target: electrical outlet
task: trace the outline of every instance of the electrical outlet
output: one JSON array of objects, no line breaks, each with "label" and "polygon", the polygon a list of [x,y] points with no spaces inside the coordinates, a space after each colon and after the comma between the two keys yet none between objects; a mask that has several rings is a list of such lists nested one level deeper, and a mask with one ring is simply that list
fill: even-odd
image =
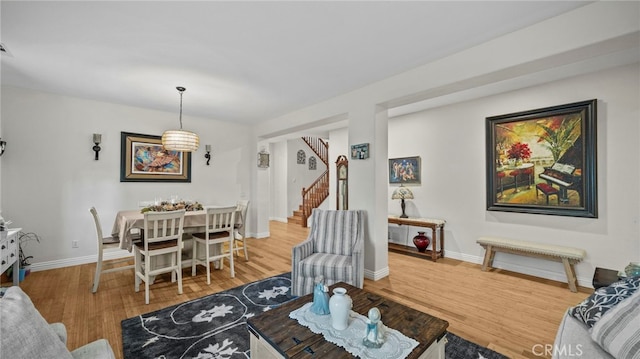
[{"label": "electrical outlet", "polygon": [[73,240],[75,241],[72,241],[72,248],[78,248],[79,246],[79,244],[77,240]]}]

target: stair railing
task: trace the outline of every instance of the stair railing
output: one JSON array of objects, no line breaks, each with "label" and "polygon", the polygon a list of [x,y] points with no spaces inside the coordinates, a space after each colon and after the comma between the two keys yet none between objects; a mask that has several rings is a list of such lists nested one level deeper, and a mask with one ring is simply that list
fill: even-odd
[{"label": "stair railing", "polygon": [[303,141],[307,144],[318,157],[327,167],[329,166],[328,153],[328,143],[320,138],[310,137],[302,137]]},{"label": "stair railing", "polygon": [[308,218],[311,214],[313,208],[317,208],[329,195],[329,170],[327,169],[320,176],[310,187],[302,189],[302,226],[306,227]]}]

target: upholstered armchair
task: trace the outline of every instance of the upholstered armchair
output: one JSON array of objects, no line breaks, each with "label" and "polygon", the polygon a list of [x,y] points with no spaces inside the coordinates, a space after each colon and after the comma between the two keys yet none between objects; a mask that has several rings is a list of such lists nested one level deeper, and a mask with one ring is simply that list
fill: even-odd
[{"label": "upholstered armchair", "polygon": [[321,274],[327,286],[339,282],[345,282],[359,288],[363,288],[364,272],[364,210],[328,210],[314,209],[311,216],[311,228],[307,239],[292,248],[292,294],[296,296],[302,296],[312,292],[316,278]]}]

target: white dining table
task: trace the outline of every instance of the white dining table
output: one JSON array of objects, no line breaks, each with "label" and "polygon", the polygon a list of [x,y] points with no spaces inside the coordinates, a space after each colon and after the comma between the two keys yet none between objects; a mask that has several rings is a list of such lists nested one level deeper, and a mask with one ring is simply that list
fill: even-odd
[{"label": "white dining table", "polygon": [[[134,210],[122,210],[117,213],[112,230],[112,236],[120,238],[120,248],[132,252],[132,240],[133,238],[131,230],[135,228],[144,228],[144,214],[138,209]],[[205,232],[206,222],[206,210],[200,210],[198,211],[189,211],[185,212],[183,228],[185,233],[192,233]],[[241,212],[236,212],[235,227],[237,227],[242,223]],[[206,206],[209,207],[223,207],[221,206]]]}]

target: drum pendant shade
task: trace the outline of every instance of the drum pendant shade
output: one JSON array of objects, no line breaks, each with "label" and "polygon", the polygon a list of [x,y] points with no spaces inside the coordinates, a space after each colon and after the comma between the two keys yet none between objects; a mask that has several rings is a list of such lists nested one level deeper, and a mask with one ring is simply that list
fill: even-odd
[{"label": "drum pendant shade", "polygon": [[183,87],[176,87],[180,94],[180,130],[166,130],[162,136],[162,144],[165,149],[174,151],[189,152],[193,152],[197,150],[199,146],[199,138],[196,133],[182,129],[182,97],[183,93],[186,89]]}]

